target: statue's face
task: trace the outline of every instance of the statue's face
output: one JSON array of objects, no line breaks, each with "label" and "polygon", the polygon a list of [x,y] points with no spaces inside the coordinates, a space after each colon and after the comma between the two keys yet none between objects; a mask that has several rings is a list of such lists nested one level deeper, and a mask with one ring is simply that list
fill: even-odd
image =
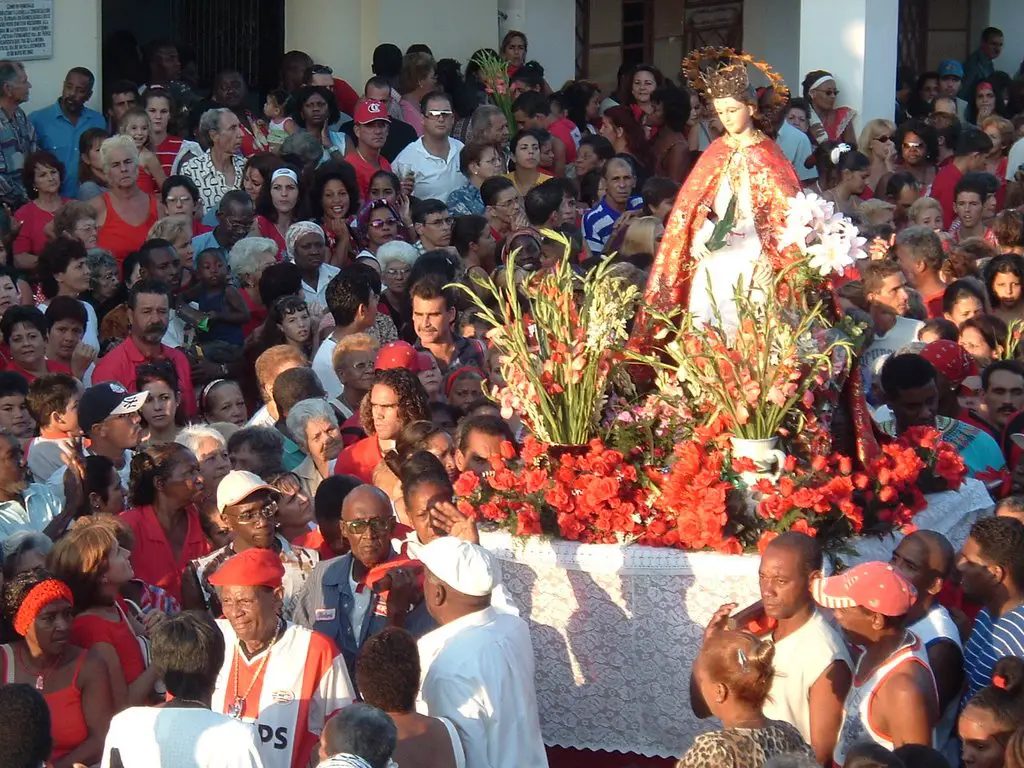
[{"label": "statue's face", "polygon": [[754,107],[732,97],[713,99],[713,106],[726,131],[732,136],[744,134],[751,128],[754,111]]}]

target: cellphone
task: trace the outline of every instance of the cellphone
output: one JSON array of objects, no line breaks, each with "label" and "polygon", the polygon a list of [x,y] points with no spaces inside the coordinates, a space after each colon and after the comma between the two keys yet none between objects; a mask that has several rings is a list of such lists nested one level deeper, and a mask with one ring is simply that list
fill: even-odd
[{"label": "cellphone", "polygon": [[751,627],[755,625],[759,626],[763,624],[766,617],[763,602],[759,600],[754,603],[738,610],[729,617],[727,621],[727,627],[729,630],[752,631]]}]

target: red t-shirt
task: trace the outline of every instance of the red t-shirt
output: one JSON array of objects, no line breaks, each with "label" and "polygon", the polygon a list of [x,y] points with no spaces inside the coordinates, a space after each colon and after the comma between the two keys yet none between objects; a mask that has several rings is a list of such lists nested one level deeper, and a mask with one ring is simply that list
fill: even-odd
[{"label": "red t-shirt", "polygon": [[[137,347],[130,336],[99,360],[93,372],[93,384],[111,381],[119,382],[130,392],[136,392],[136,370],[139,365],[150,362]],[[197,414],[197,402],[191,378],[191,368],[187,357],[180,350],[161,345],[160,359],[170,360],[174,366],[178,376],[181,395],[181,405],[184,415],[190,418]]]},{"label": "red t-shirt", "polygon": [[376,435],[365,438],[343,450],[336,461],[335,470],[335,475],[353,475],[368,484],[372,483],[373,472],[383,458]]},{"label": "red t-shirt", "polygon": [[371,180],[374,174],[380,171],[391,171],[391,165],[383,155],[379,156],[380,168],[375,167],[362,158],[357,151],[353,151],[344,158],[355,170],[360,197],[360,201],[366,201],[369,196],[369,191]]},{"label": "red t-shirt", "polygon": [[[14,213],[14,218],[22,225],[19,233],[13,244],[13,254],[29,253],[38,255],[49,240],[45,233],[45,227],[54,219],[54,213],[45,211],[33,201],[21,207]],[[62,198],[62,203],[67,201]]]},{"label": "red t-shirt", "polygon": [[565,146],[565,159],[567,164],[573,163],[576,159],[577,151],[576,143],[573,137],[573,130],[577,128],[573,122],[564,117],[551,123],[548,127],[549,132],[560,140]]},{"label": "red t-shirt", "polygon": [[941,204],[943,216],[943,228],[948,231],[952,225],[955,215],[955,188],[964,175],[954,163],[950,163],[938,172],[932,184],[930,196]]},{"label": "red t-shirt", "polygon": [[153,151],[167,176],[172,175],[172,166],[175,159],[182,146],[183,139],[176,136],[168,135],[166,139]]},{"label": "red t-shirt", "polygon": [[210,553],[211,547],[203,532],[197,511],[192,506],[186,510],[187,530],[184,543],[176,561],[162,527],[152,507],[148,505],[131,509],[121,514],[120,519],[131,531],[135,541],[131,556],[131,561],[136,577],[147,583],[160,587],[180,602],[183,573],[189,562]]},{"label": "red t-shirt", "polygon": [[346,114],[353,115],[360,97],[358,93],[345,81],[338,78],[334,78],[333,83],[333,91],[339,109]]},{"label": "red t-shirt", "polygon": [[929,319],[935,319],[944,317],[943,299],[944,295],[944,291],[942,291],[927,297],[923,297]]}]

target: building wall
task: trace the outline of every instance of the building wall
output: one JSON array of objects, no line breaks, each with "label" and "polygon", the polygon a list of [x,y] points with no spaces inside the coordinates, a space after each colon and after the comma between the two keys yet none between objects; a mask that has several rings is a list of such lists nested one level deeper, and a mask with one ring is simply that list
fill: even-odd
[{"label": "building wall", "polygon": [[27,113],[52,103],[59,97],[65,75],[71,67],[80,66],[90,69],[98,78],[89,106],[98,110],[102,110],[101,53],[101,0],[54,0],[53,56],[48,59],[25,61],[26,72],[33,86],[28,103],[23,107]]},{"label": "building wall", "polygon": [[798,95],[803,74],[800,69],[800,47],[793,44],[793,36],[799,34],[801,20],[800,16],[801,0],[746,0],[743,9],[743,47],[746,52],[767,63],[783,77],[784,81],[794,95]]},{"label": "building wall", "polygon": [[[989,0],[989,13],[987,26],[993,26],[1001,29],[1004,33],[1004,45],[1001,56],[995,62],[996,69],[1008,72],[1011,76],[1015,75],[1024,60],[1024,14],[1024,2],[1020,0]],[[980,39],[980,30],[971,40],[971,51],[976,48]]]},{"label": "building wall", "polygon": [[495,49],[507,30],[518,30],[526,34],[529,44],[527,57],[539,61],[544,66],[546,79],[553,89],[558,89],[566,81],[575,78],[575,53],[576,7],[575,0],[497,0],[496,10],[505,16],[499,20]]},{"label": "building wall", "polygon": [[[441,58],[453,57],[465,64],[476,50],[487,47],[496,49],[499,43],[498,30],[498,0],[430,0],[423,2],[416,0],[370,0],[370,4],[379,7],[377,35],[370,45],[370,51],[381,42],[393,42],[403,49],[414,43],[425,43]],[[367,68],[370,61],[367,57]]]},{"label": "building wall", "polygon": [[368,74],[371,58],[363,55],[363,26],[364,6],[369,7],[376,4],[371,0],[285,0],[285,50],[299,49],[307,52],[318,62],[330,66],[344,79],[354,81],[357,89]]}]

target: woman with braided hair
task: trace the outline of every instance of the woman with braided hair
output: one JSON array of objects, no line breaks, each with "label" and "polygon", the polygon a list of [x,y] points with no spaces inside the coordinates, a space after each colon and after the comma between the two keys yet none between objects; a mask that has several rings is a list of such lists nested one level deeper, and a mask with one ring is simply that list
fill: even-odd
[{"label": "woman with braided hair", "polygon": [[[973,768],[1011,768],[1015,756],[1017,766],[1024,768],[1024,740],[1019,732],[1013,740],[1014,733],[1024,722],[1024,660],[1017,657],[1009,656],[1001,659],[994,666],[990,685],[983,688],[965,705],[958,722],[958,731],[963,747],[963,763]],[[1015,749],[1011,751],[1010,746],[1015,740]]]},{"label": "woman with braided hair", "polygon": [[70,768],[77,764],[93,765],[99,761],[113,708],[106,666],[100,658],[70,643],[70,633],[73,617],[73,600],[70,588],[40,567],[21,573],[5,584],[3,592],[3,614],[15,640],[0,647],[0,682],[30,684],[43,695],[49,708],[53,749],[47,764],[57,768]]},{"label": "woman with braided hair", "polygon": [[170,444],[151,446],[135,454],[132,460],[129,487],[130,509],[121,515],[121,520],[132,532],[135,544],[130,560],[136,575],[146,583],[161,587],[180,603],[182,575],[189,562],[210,552],[210,545],[204,534],[196,506],[202,499],[203,482],[198,461],[188,448],[175,442]]}]

